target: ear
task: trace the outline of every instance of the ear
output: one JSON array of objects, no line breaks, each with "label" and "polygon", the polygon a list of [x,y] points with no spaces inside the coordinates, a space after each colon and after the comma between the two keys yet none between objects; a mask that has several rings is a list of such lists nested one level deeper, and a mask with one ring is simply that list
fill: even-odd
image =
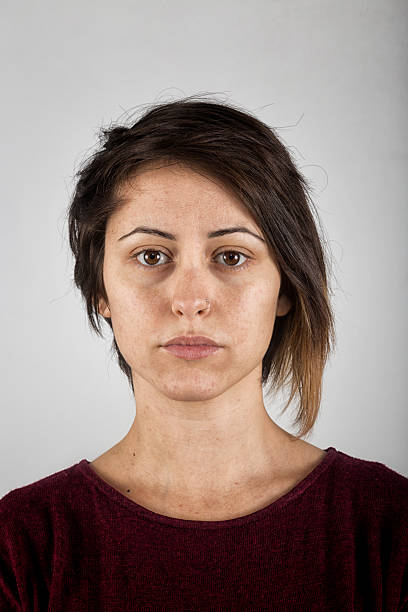
[{"label": "ear", "polygon": [[98,311],[103,317],[107,318],[111,317],[111,315],[109,307],[106,302],[103,298],[100,298],[98,304]]},{"label": "ear", "polygon": [[278,300],[276,312],[276,316],[283,316],[287,314],[290,311],[292,304],[288,297],[284,294],[280,295],[280,296]]}]

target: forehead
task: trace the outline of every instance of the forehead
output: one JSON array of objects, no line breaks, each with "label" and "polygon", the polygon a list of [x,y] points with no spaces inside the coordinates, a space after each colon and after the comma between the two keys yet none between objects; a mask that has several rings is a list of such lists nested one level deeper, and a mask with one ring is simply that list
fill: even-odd
[{"label": "forehead", "polygon": [[230,188],[214,177],[210,176],[200,169],[191,167],[180,163],[161,165],[157,163],[145,162],[136,172],[118,187],[115,194],[119,202],[118,206],[110,221],[115,224],[128,221],[154,222],[165,221],[206,224],[249,222],[254,230],[256,225],[246,207],[233,192]]}]

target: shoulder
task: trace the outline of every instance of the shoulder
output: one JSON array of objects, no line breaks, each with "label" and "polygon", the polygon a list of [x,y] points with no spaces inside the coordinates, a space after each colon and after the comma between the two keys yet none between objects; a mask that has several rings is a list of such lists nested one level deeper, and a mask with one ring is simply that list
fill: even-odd
[{"label": "shoulder", "polygon": [[355,510],[359,509],[364,513],[368,513],[381,520],[387,517],[395,523],[402,522],[408,526],[408,478],[402,474],[381,462],[356,457],[337,450],[337,461],[333,463],[333,476],[337,481],[338,494],[342,496],[352,504]]},{"label": "shoulder", "polygon": [[2,538],[7,534],[12,535],[27,533],[32,533],[34,538],[37,534],[52,533],[52,523],[55,523],[54,517],[59,514],[59,510],[72,496],[72,485],[76,479],[76,464],[30,483],[14,489],[5,494],[0,500],[0,519]]},{"label": "shoulder", "polygon": [[61,470],[41,478],[28,484],[11,490],[0,499],[0,509],[4,509],[3,510],[14,503],[19,503],[24,504],[28,503],[34,499],[41,498],[47,493],[52,494],[62,486],[71,474],[75,465]]},{"label": "shoulder", "polygon": [[357,478],[360,483],[364,482],[369,483],[376,488],[385,489],[389,488],[391,492],[396,489],[408,490],[408,477],[393,469],[385,464],[378,461],[366,459],[350,455],[341,451],[337,451],[338,459],[338,468],[344,475],[348,474]]}]

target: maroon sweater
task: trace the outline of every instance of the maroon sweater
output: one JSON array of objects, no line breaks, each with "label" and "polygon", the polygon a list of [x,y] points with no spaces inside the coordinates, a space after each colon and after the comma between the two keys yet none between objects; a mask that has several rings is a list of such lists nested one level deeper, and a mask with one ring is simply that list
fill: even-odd
[{"label": "maroon sweater", "polygon": [[166,517],[138,505],[100,478],[92,469],[86,459],[33,483],[10,491],[0,501],[0,611],[23,610],[27,612],[81,612],[146,610],[185,611],[299,611],[303,612],[408,611],[408,478],[381,463],[353,457],[329,446],[323,461],[288,493],[264,508],[245,516],[221,521],[198,521]]}]

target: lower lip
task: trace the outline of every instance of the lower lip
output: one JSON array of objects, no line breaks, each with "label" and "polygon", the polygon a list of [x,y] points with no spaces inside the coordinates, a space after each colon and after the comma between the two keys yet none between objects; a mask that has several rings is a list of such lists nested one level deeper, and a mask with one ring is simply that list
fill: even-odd
[{"label": "lower lip", "polygon": [[184,345],[169,345],[169,346],[162,347],[167,351],[180,358],[191,360],[201,359],[202,358],[210,355],[218,351],[222,347],[218,346],[202,345],[192,345],[188,346]]}]

